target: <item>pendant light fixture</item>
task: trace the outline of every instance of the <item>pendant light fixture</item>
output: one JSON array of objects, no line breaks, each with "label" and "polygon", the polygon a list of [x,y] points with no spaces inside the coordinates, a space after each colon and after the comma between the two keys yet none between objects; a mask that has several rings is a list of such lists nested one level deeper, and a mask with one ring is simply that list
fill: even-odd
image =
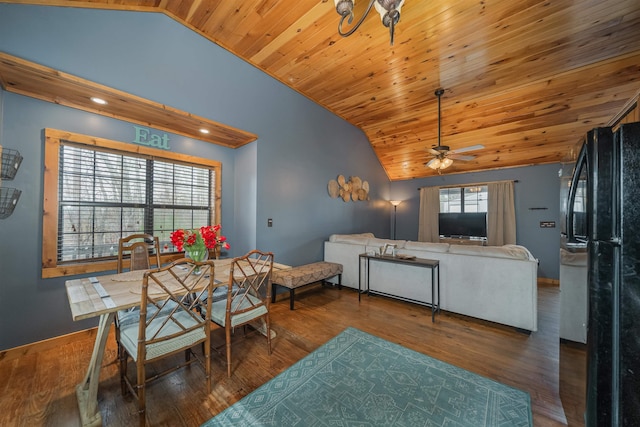
[{"label": "pendant light fixture", "polygon": [[376,10],[379,14],[383,25],[389,28],[390,34],[390,44],[393,45],[394,41],[394,31],[395,25],[399,21],[401,8],[404,4],[404,0],[370,0],[369,4],[364,14],[353,28],[346,32],[343,32],[342,27],[344,20],[348,18],[348,24],[352,24],[354,16],[353,12],[355,0],[334,0],[337,13],[342,16],[338,26],[338,32],[341,36],[346,37],[352,34],[357,30],[369,13],[372,7],[375,6]]}]

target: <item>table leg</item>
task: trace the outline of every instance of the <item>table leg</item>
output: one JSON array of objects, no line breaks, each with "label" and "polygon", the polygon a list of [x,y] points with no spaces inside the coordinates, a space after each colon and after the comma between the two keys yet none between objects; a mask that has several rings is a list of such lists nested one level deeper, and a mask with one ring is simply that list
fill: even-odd
[{"label": "table leg", "polygon": [[437,266],[438,271],[437,274],[437,296],[438,294],[437,301],[437,311],[439,315],[440,313],[440,272],[439,263]]},{"label": "table leg", "polygon": [[367,296],[371,295],[370,294],[370,259],[371,258],[367,257],[366,262],[366,269],[365,273],[366,277],[366,288]]},{"label": "table leg", "polygon": [[359,263],[358,270],[359,268],[358,275],[358,300],[360,303],[361,299],[361,291],[362,271],[362,257],[359,257]]},{"label": "table leg", "polygon": [[433,324],[435,321],[435,304],[436,300],[435,295],[435,272],[433,266],[431,269],[431,276],[432,274],[431,281],[431,289],[432,293],[431,297],[432,321]]},{"label": "table leg", "polygon": [[110,327],[116,313],[112,312],[101,315],[93,350],[89,366],[83,382],[76,387],[76,391],[79,407],[82,424],[84,426],[101,426],[102,422],[101,415],[98,409],[97,400],[97,394],[100,377],[100,371]]}]

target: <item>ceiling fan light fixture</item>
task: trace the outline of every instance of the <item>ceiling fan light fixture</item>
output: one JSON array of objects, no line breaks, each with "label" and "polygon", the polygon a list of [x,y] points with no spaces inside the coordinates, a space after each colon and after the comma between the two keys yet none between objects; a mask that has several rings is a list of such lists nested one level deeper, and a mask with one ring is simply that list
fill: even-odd
[{"label": "ceiling fan light fixture", "polygon": [[430,160],[430,161],[426,163],[426,166],[434,170],[442,170],[447,168],[452,165],[453,161],[453,160],[447,157],[442,158],[437,157]]},{"label": "ceiling fan light fixture", "polygon": [[357,30],[374,6],[379,15],[384,26],[389,28],[390,34],[390,43],[393,47],[394,39],[394,30],[396,25],[400,18],[400,12],[405,0],[370,0],[369,4],[365,12],[356,24],[349,31],[343,32],[342,27],[345,18],[350,26],[353,22],[354,16],[353,12],[355,0],[334,0],[336,11],[341,17],[338,27],[338,33],[343,37],[347,37],[352,34]]},{"label": "ceiling fan light fixture", "polygon": [[426,165],[426,166],[434,170],[436,170],[440,169],[441,164],[441,160],[438,158],[432,158]]}]

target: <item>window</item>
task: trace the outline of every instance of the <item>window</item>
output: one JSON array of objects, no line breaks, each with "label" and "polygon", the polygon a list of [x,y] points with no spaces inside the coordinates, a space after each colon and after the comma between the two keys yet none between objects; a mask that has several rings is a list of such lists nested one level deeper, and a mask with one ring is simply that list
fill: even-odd
[{"label": "window", "polygon": [[487,212],[488,192],[488,186],[457,187],[440,189],[440,212],[443,213]]},{"label": "window", "polygon": [[441,188],[440,193],[439,234],[446,237],[481,237],[486,238],[487,234],[486,211],[487,213],[488,190],[488,186],[472,186],[468,187]]},{"label": "window", "polygon": [[148,233],[159,237],[161,249],[167,244],[167,251],[163,256],[163,262],[179,256],[172,252],[169,236],[176,228],[192,228],[219,222],[220,188],[220,163],[213,161],[140,146],[47,129],[45,155],[45,194],[43,222],[43,277],[108,270],[115,267],[119,238],[134,233]]}]

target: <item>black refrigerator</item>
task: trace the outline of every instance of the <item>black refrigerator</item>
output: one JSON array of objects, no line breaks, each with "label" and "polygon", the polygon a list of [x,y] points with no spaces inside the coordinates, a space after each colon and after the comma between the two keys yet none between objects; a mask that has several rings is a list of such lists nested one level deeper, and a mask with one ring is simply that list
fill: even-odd
[{"label": "black refrigerator", "polygon": [[[588,133],[577,161],[569,195],[567,219],[567,237],[570,242],[586,243],[588,250],[588,319],[587,342],[587,388],[585,422],[587,427],[628,426],[640,426],[640,122],[621,125],[615,132],[610,128],[596,128]],[[580,200],[580,188],[586,185],[585,200]]]}]

